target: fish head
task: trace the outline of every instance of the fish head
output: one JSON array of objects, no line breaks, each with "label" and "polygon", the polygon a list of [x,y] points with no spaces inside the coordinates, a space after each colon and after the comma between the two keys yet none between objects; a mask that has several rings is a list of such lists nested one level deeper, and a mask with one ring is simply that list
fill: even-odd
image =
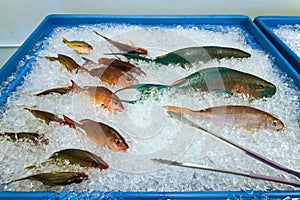
[{"label": "fish head", "polygon": [[129,147],[124,138],[115,130],[111,128],[110,131],[111,134],[110,135],[108,138],[107,143],[108,148],[116,152],[123,151],[121,152],[126,152]]},{"label": "fish head", "polygon": [[109,58],[99,58],[98,60],[98,64],[103,64],[108,65],[112,63],[115,59]]},{"label": "fish head", "polygon": [[139,83],[137,79],[131,75],[126,73],[124,73],[119,79],[117,84],[123,87],[126,87],[137,84]]},{"label": "fish head", "polygon": [[110,111],[115,114],[124,110],[123,104],[122,104],[120,100],[117,96],[113,94],[114,95],[112,95],[108,98],[107,99],[104,103],[105,107]]},{"label": "fish head", "polygon": [[81,183],[81,182],[86,180],[88,179],[88,175],[86,173],[82,172],[76,172],[67,182]]},{"label": "fish head", "polygon": [[254,90],[253,94],[254,98],[269,98],[273,96],[276,92],[276,86],[271,83],[264,81],[263,81],[259,82],[260,83],[254,85]]},{"label": "fish head", "polygon": [[283,130],[285,126],[283,122],[279,119],[275,117],[271,116],[270,115],[267,121],[267,127],[272,130],[279,131]]},{"label": "fish head", "polygon": [[92,156],[90,161],[89,159],[90,167],[97,168],[98,168],[101,170],[99,171],[104,170],[108,170],[109,166],[103,159],[99,156],[94,155],[93,158]]}]

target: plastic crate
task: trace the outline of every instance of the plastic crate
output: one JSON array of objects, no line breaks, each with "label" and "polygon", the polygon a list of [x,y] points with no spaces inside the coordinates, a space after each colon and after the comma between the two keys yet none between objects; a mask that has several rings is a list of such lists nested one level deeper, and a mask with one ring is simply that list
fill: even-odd
[{"label": "plastic crate", "polygon": [[[42,48],[36,45],[39,41],[48,36],[55,27],[84,25],[102,23],[120,23],[135,24],[149,26],[169,26],[191,24],[198,26],[207,24],[238,27],[242,29],[248,43],[254,48],[262,49],[273,57],[274,64],[284,72],[293,80],[296,86],[300,89],[300,76],[295,70],[284,58],[266,37],[253,22],[249,17],[241,15],[210,15],[188,16],[122,16],[100,15],[48,15],[36,29],[3,67],[0,71],[0,82],[2,89],[0,100],[0,110],[5,109],[4,105],[7,100],[8,95],[16,89],[16,87],[22,83],[25,74],[31,70],[31,63],[34,59],[34,53],[37,48]],[[300,191],[255,191],[251,190],[249,191],[189,192],[103,192],[99,191],[76,193],[62,193],[58,194],[51,192],[8,192],[4,191],[0,192],[0,199],[5,199],[9,198],[18,199],[54,199],[58,198],[71,199],[85,198],[92,199],[97,199],[101,198],[108,199],[143,199],[141,198],[150,199],[266,199],[270,198],[274,199],[293,198],[300,197]],[[25,55],[32,56],[32,60],[27,61],[26,67],[19,68],[15,67],[23,60]],[[13,73],[17,77],[12,80],[8,79]]]},{"label": "plastic crate", "polygon": [[278,26],[283,25],[291,25],[300,24],[300,16],[294,16],[296,17],[288,16],[257,16],[254,21],[255,23],[262,31],[274,45],[290,63],[300,74],[300,57],[292,50],[287,46],[287,44],[274,33],[273,30],[278,28]]}]

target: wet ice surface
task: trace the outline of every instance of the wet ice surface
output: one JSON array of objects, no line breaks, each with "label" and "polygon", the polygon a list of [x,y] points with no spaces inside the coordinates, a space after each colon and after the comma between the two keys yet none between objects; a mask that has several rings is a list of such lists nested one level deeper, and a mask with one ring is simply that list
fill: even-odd
[{"label": "wet ice surface", "polygon": [[[201,125],[243,146],[259,153],[283,165],[300,171],[299,148],[299,103],[299,93],[285,74],[278,70],[263,51],[254,49],[248,45],[240,28],[221,29],[217,31],[178,27],[162,29],[123,25],[95,25],[72,28],[57,28],[49,38],[45,39],[42,50],[38,52],[32,69],[21,86],[9,97],[0,122],[1,131],[37,131],[44,134],[49,140],[49,145],[34,146],[23,142],[12,143],[1,139],[0,158],[0,182],[4,183],[14,179],[41,172],[81,170],[89,174],[90,181],[63,187],[47,187],[36,181],[21,181],[2,187],[8,191],[94,191],[194,191],[265,190],[270,189],[287,190],[296,189],[290,186],[219,173],[161,165],[152,162],[150,158],[160,158],[195,163],[232,170],[248,171],[286,178],[297,182],[295,178],[270,168],[221,142],[217,142],[209,136],[167,116],[161,105],[175,105],[195,109],[200,109],[220,105],[248,105],[261,109],[278,117],[285,123],[286,129],[282,132],[263,130],[250,134],[244,131],[215,126],[205,122],[196,121]],[[42,97],[32,95],[46,89],[70,85],[71,78],[81,86],[90,85],[102,85],[115,91],[120,87],[111,87],[84,73],[72,74],[61,68],[57,62],[49,62],[43,56],[55,56],[59,53],[70,56],[80,64],[84,63],[80,56],[61,42],[63,36],[69,40],[83,40],[91,44],[95,50],[91,54],[85,56],[95,61],[106,53],[117,50],[91,31],[95,30],[113,39],[124,42],[131,40],[138,46],[149,49],[152,57],[185,47],[210,45],[234,47],[251,53],[251,59],[224,59],[219,62],[213,61],[186,70],[178,66],[162,66],[142,62],[138,64],[148,75],[143,77],[138,77],[141,83],[169,84],[200,69],[219,66],[225,66],[255,75],[274,83],[277,87],[277,93],[271,98],[249,102],[238,97],[229,97],[222,94],[200,93],[179,93],[171,96],[167,94],[157,99],[153,98],[134,104],[124,104],[126,111],[114,115],[108,111],[100,108],[83,95],[70,93],[62,96],[54,94]],[[113,152],[106,148],[100,148],[81,134],[70,128],[53,123],[46,125],[25,110],[17,107],[17,105],[35,106],[40,110],[48,111],[58,115],[66,115],[78,121],[86,118],[103,122],[117,129],[127,141],[130,147],[127,153]],[[96,169],[85,169],[78,166],[67,166],[63,168],[52,165],[46,166],[39,171],[31,170],[24,170],[24,167],[42,162],[53,153],[66,148],[78,148],[88,150],[101,156],[110,166],[110,170],[101,172]]]},{"label": "wet ice surface", "polygon": [[299,57],[300,57],[300,24],[297,24],[293,25],[281,25],[276,29],[273,30],[276,35],[285,42],[288,47]]}]

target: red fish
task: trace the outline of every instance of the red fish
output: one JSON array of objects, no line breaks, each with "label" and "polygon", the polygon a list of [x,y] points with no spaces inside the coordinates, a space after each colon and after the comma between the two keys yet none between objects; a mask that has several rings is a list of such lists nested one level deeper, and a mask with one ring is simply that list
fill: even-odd
[{"label": "red fish", "polygon": [[104,87],[100,86],[87,86],[81,87],[76,84],[73,80],[71,80],[72,84],[73,85],[69,87],[71,91],[73,91],[75,93],[83,93],[89,96],[91,100],[92,101],[97,104],[101,104],[101,108],[105,108],[114,113],[120,112],[120,111],[124,110],[124,108],[122,104],[119,100],[118,96],[108,89]]},{"label": "red fish", "polygon": [[68,124],[71,128],[78,129],[76,128],[82,129],[87,137],[101,147],[107,146],[110,149],[117,152],[120,151],[126,152],[129,147],[124,138],[113,128],[101,122],[97,122],[89,119],[85,119],[78,122],[76,122],[68,117],[64,116],[65,123]]}]

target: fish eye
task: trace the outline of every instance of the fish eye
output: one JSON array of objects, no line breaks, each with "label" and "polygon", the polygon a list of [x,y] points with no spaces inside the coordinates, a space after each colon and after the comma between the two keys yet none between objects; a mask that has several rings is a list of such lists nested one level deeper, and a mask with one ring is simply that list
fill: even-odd
[{"label": "fish eye", "polygon": [[118,137],[117,139],[116,137],[115,142],[117,144],[121,143],[121,141]]},{"label": "fish eye", "polygon": [[277,126],[278,125],[278,121],[277,120],[273,120],[272,122],[272,126]]},{"label": "fish eye", "polygon": [[98,165],[98,163],[94,161],[93,160],[92,165],[93,167],[97,167]]},{"label": "fish eye", "polygon": [[263,85],[259,85],[258,88],[259,89],[264,89],[264,86]]}]

